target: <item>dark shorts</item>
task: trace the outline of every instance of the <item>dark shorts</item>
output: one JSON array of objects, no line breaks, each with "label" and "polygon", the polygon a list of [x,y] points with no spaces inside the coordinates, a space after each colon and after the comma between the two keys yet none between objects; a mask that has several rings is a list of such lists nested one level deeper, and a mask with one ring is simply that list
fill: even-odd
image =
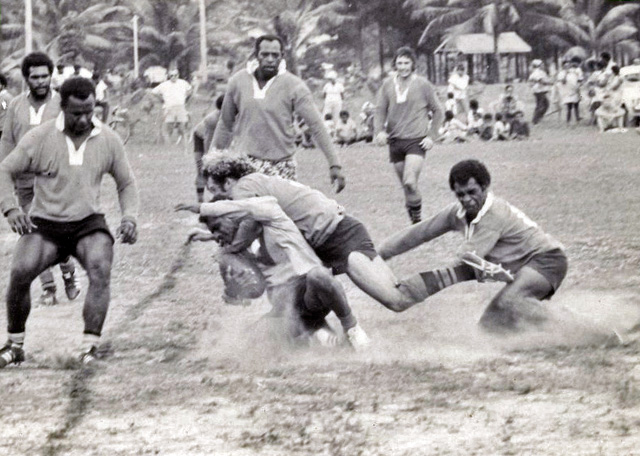
[{"label": "dark shorts", "polygon": [[[325,318],[331,311],[327,308],[315,308],[305,301],[305,296],[307,289],[307,276],[305,274],[288,283],[276,286],[267,290],[268,297],[273,306],[273,310],[270,314],[275,317],[282,317],[286,312],[289,305],[292,305],[294,322],[293,326],[289,328],[292,337],[297,337],[302,332],[313,332],[327,324]],[[301,322],[302,328],[299,327]]]},{"label": "dark shorts", "polygon": [[563,281],[566,275],[568,267],[568,260],[562,249],[555,249],[550,251],[534,255],[525,265],[535,270],[545,277],[548,280],[552,287],[552,291],[545,297],[542,299],[550,299]]},{"label": "dark shorts", "polygon": [[378,255],[372,240],[366,228],[360,221],[353,217],[347,215],[342,220],[328,239],[320,246],[314,249],[316,254],[323,262],[326,266],[331,268],[334,275],[346,273],[348,265],[348,257],[353,252],[360,252],[372,260]]},{"label": "dark shorts", "polygon": [[199,135],[200,134],[194,133],[193,135],[194,153],[198,154],[198,153],[202,155],[203,154],[205,153],[204,146],[204,138]]},{"label": "dark shorts", "polygon": [[389,140],[389,154],[391,163],[396,163],[405,161],[406,156],[412,154],[424,157],[426,155],[426,151],[420,146],[420,144],[424,138],[408,139],[402,139],[394,138]]},{"label": "dark shorts", "polygon": [[46,240],[56,245],[58,249],[58,261],[65,259],[71,255],[75,256],[77,243],[84,237],[95,232],[100,231],[105,232],[110,238],[113,245],[114,239],[108,227],[103,214],[93,214],[79,221],[65,222],[58,222],[35,217],[32,219],[37,228],[31,233],[40,235]]}]

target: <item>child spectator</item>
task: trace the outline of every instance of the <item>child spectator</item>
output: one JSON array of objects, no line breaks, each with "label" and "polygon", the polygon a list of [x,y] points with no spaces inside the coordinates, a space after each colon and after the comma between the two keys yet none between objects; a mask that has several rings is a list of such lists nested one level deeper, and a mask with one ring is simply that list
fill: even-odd
[{"label": "child spectator", "polygon": [[529,138],[530,133],[530,129],[528,123],[524,119],[524,115],[523,111],[519,110],[515,112],[514,117],[510,125],[510,138],[520,140]]},{"label": "child spectator", "polygon": [[493,127],[492,123],[493,117],[491,113],[486,113],[483,117],[483,122],[480,128],[480,133],[479,135],[480,139],[487,141],[491,140],[493,137]]},{"label": "child spectator", "polygon": [[611,128],[617,131],[622,131],[625,112],[623,108],[617,103],[615,98],[609,93],[604,93],[601,105],[595,112],[598,128],[601,133]]},{"label": "child spectator", "polygon": [[339,115],[340,117],[335,126],[335,140],[337,144],[342,145],[348,145],[352,144],[356,141],[357,137],[357,126],[353,119],[351,119],[348,111],[342,110]]},{"label": "child spectator", "polygon": [[362,107],[361,112],[359,116],[359,125],[358,140],[363,140],[368,143],[372,142],[373,138],[374,126],[374,105],[370,102],[365,102]]},{"label": "child spectator", "polygon": [[334,138],[335,140],[335,125],[332,114],[327,112],[324,116],[324,124],[327,131],[333,140]]},{"label": "child spectator", "polygon": [[448,92],[447,96],[447,100],[445,102],[445,111],[451,111],[455,117],[456,114],[457,116],[457,103],[452,92]]},{"label": "child spectator", "polygon": [[467,126],[462,122],[456,118],[451,110],[445,111],[445,116],[443,124],[439,130],[439,137],[437,141],[444,143],[458,143],[467,141],[466,135],[467,131]]},{"label": "child spectator", "polygon": [[469,109],[467,123],[468,129],[467,134],[479,134],[483,123],[483,118],[484,110],[479,107],[479,103],[476,99],[472,99],[469,103]]},{"label": "child spectator", "polygon": [[493,128],[493,140],[499,141],[503,141],[508,139],[509,131],[509,125],[503,121],[503,117],[502,113],[495,113],[495,122]]}]

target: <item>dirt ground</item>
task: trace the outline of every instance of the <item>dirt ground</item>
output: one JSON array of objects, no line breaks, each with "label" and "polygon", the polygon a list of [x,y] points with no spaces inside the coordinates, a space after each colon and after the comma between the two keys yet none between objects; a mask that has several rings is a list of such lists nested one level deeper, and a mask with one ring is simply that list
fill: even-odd
[{"label": "dirt ground", "polygon": [[[178,148],[145,145],[136,136],[128,150],[140,184],[142,205],[139,242],[133,246],[117,245],[112,281],[112,304],[104,330],[105,357],[94,370],[80,370],[74,361],[82,334],[81,308],[84,297],[49,308],[34,305],[27,327],[26,363],[0,371],[0,455],[122,456],[127,455],[412,455],[640,455],[640,344],[629,334],[624,345],[605,346],[592,337],[587,323],[580,327],[567,319],[550,330],[497,339],[479,332],[475,323],[500,285],[469,283],[450,288],[404,313],[392,314],[341,278],[358,319],[374,341],[369,351],[303,349],[286,346],[263,315],[270,305],[261,298],[248,307],[224,305],[221,300],[221,283],[210,243],[183,247],[187,230],[197,222],[191,216],[173,213],[174,203],[194,200],[192,156]],[[510,201],[565,244],[570,260],[569,275],[549,306],[569,309],[577,320],[592,321],[623,333],[640,320],[640,261],[639,136],[634,132],[599,135],[590,127],[560,128],[560,122],[550,116],[528,142],[440,146],[431,153],[421,182],[426,216],[454,200],[447,183],[448,169],[460,159],[475,157],[485,161],[492,172],[494,192]],[[399,189],[384,149],[361,145],[341,150],[349,185],[336,199],[366,224],[376,242],[408,223]],[[460,238],[448,235],[390,262],[399,275],[440,265],[451,259]],[[330,194],[325,161],[317,150],[299,151],[300,180]],[[15,236],[0,222],[0,282],[5,293]],[[103,200],[112,229],[119,221],[112,182],[104,183]],[[1,310],[0,327],[6,327],[6,311]],[[33,284],[33,297],[39,295],[39,284]]]}]

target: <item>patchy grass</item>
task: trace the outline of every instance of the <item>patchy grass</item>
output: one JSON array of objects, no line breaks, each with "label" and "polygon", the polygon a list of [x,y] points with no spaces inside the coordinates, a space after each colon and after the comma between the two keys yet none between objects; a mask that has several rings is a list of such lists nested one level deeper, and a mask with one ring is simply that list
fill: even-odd
[{"label": "patchy grass", "polygon": [[[269,306],[262,299],[245,308],[224,305],[220,297],[222,288],[211,245],[182,246],[194,217],[172,212],[176,202],[195,201],[193,157],[180,149],[143,144],[139,135],[130,144],[129,155],[141,187],[140,241],[134,246],[117,245],[112,282],[112,303],[103,338],[112,348],[96,370],[84,375],[72,361],[82,334],[81,300],[51,308],[33,307],[27,330],[27,363],[1,371],[0,454],[101,455],[159,454],[168,455],[311,455],[634,454],[640,446],[640,402],[637,342],[610,348],[585,343],[584,335],[570,330],[497,340],[477,332],[475,322],[499,285],[464,284],[447,290],[402,315],[389,312],[341,278],[360,322],[375,341],[370,352],[298,350],[283,346],[259,320]],[[454,200],[447,183],[448,170],[457,160],[472,157],[485,161],[492,173],[494,192],[508,199],[566,245],[570,260],[568,278],[549,305],[565,306],[575,313],[624,331],[640,319],[638,287],[640,203],[635,183],[640,172],[637,134],[600,135],[587,126],[562,130],[550,116],[528,142],[494,144],[480,143],[436,147],[428,157],[421,182],[425,217]],[[359,145],[341,150],[348,188],[335,198],[364,223],[377,242],[408,223],[400,189],[384,149]],[[460,239],[449,234],[390,263],[400,275],[448,263]],[[321,152],[303,149],[299,152],[300,180],[330,194],[328,170]],[[111,227],[117,226],[118,216],[113,182],[104,183],[103,202]],[[16,238],[0,224],[0,257],[8,265]],[[0,269],[1,284],[8,281],[8,267]],[[0,326],[5,326],[7,316],[0,311]]]}]

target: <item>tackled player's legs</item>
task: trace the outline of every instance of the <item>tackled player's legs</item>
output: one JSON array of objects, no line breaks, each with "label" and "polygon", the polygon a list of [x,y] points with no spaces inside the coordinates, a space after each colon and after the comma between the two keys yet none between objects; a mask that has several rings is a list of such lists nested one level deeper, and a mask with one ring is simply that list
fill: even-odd
[{"label": "tackled player's legs", "polygon": [[30,286],[33,280],[43,271],[55,264],[58,256],[58,250],[55,244],[43,238],[40,234],[35,233],[21,236],[17,243],[13,257],[12,267],[7,295],[7,307],[8,329],[9,334],[25,332],[25,324],[31,309]]},{"label": "tackled player's legs", "polygon": [[316,267],[308,272],[306,278],[306,290],[304,296],[305,309],[315,312],[324,313],[326,309],[333,311],[340,321],[345,332],[355,326],[357,322],[351,311],[345,292],[341,284],[325,269],[321,267]]},{"label": "tackled player's legs", "polygon": [[398,281],[390,268],[379,255],[372,260],[361,252],[354,251],[349,254],[348,261],[347,274],[354,284],[370,296],[378,301],[389,309],[398,312],[405,310],[412,306],[418,302],[400,291],[397,286]]},{"label": "tackled player's legs", "polygon": [[83,316],[85,324],[84,333],[100,336],[109,305],[110,297],[110,280],[113,255],[113,240],[110,235],[102,231],[95,231],[81,238],[78,242],[76,248],[76,256],[84,268],[88,276],[89,284],[83,310]]}]

